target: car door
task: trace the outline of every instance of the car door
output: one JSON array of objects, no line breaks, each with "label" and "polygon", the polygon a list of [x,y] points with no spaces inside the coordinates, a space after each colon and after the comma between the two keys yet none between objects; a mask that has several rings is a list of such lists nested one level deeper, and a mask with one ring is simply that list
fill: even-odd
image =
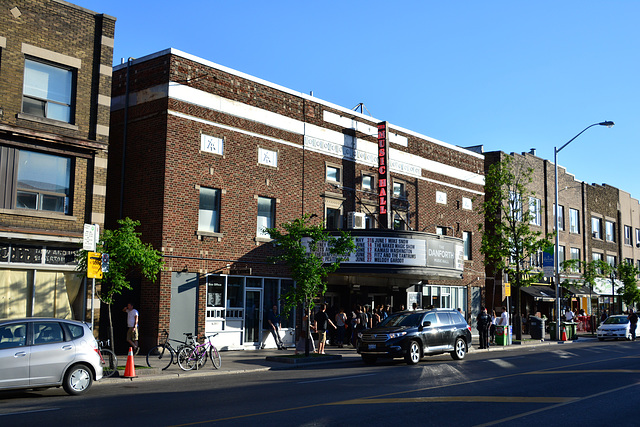
[{"label": "car door", "polygon": [[[422,323],[423,327],[421,333],[424,344],[425,342],[424,352],[426,353],[434,351],[441,345],[441,341],[439,335],[438,324],[438,320],[436,313],[428,312],[423,319]],[[430,325],[425,325],[427,321]]]},{"label": "car door", "polygon": [[442,346],[453,346],[454,333],[456,329],[455,325],[454,325],[450,314],[446,312],[438,312],[437,315],[439,322],[439,331],[441,343]]},{"label": "car door", "polygon": [[30,349],[26,344],[26,339],[27,323],[13,323],[0,326],[0,388],[7,388],[28,386],[29,382],[29,369]]},{"label": "car door", "polygon": [[67,366],[72,363],[75,358],[75,346],[72,341],[65,341],[65,336],[62,328],[59,322],[53,321],[33,321],[33,344],[31,348],[30,369],[30,385],[34,386],[61,383],[63,374]]}]

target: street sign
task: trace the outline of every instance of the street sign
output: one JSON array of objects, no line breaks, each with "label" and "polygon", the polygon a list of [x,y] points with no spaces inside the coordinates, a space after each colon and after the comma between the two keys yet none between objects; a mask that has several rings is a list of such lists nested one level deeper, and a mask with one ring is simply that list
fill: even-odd
[{"label": "street sign", "polygon": [[511,287],[509,282],[503,282],[503,296],[506,297],[510,297],[511,295]]},{"label": "street sign", "polygon": [[102,262],[101,269],[102,273],[110,271],[109,270],[109,254],[107,253],[103,253],[101,262]]},{"label": "street sign", "polygon": [[87,267],[87,278],[98,279],[102,279],[103,276],[102,271],[102,254],[95,252],[88,252]]},{"label": "street sign", "polygon": [[545,278],[554,277],[555,267],[555,257],[554,259],[555,247],[552,245],[548,245],[550,246],[545,247],[542,253],[543,257],[543,273]]},{"label": "street sign", "polygon": [[90,251],[96,251],[96,244],[99,238],[99,224],[84,224],[83,237],[83,250]]}]

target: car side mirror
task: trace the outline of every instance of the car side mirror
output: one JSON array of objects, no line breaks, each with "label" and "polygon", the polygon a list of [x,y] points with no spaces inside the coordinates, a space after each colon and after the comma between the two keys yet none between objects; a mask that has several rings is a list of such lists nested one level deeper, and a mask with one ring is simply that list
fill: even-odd
[{"label": "car side mirror", "polygon": [[427,327],[431,326],[431,321],[424,321],[422,324],[423,327]]}]

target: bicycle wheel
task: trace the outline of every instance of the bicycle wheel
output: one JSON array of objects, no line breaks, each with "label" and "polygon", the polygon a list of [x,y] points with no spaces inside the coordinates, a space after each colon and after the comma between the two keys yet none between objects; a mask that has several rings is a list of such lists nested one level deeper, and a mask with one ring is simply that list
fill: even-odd
[{"label": "bicycle wheel", "polygon": [[177,356],[177,360],[178,364],[182,370],[187,371],[192,370],[196,365],[197,357],[196,350],[191,347],[183,347],[179,352]]},{"label": "bicycle wheel", "polygon": [[162,370],[166,370],[170,366],[173,361],[173,353],[172,349],[164,344],[160,344],[150,350],[146,357],[147,365],[151,368],[157,368]]},{"label": "bicycle wheel", "polygon": [[117,371],[117,359],[115,355],[111,350],[107,349],[100,349],[101,357],[101,365],[103,369],[103,377],[107,378],[113,376]]},{"label": "bicycle wheel", "polygon": [[216,347],[212,345],[209,351],[209,356],[211,360],[214,367],[214,368],[219,369],[221,366],[221,358],[219,353]]},{"label": "bicycle wheel", "polygon": [[196,357],[195,364],[195,369],[198,370],[202,368],[206,363],[207,358],[207,354],[206,349],[204,345],[203,345],[196,347],[196,348],[194,352]]}]

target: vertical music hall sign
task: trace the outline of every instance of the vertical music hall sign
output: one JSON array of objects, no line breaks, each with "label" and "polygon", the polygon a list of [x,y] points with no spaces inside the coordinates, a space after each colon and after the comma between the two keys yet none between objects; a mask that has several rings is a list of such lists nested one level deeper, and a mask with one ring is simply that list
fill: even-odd
[{"label": "vertical music hall sign", "polygon": [[388,229],[392,229],[391,204],[391,196],[392,190],[389,171],[389,150],[388,121],[378,123],[378,185],[378,200],[379,224]]}]

